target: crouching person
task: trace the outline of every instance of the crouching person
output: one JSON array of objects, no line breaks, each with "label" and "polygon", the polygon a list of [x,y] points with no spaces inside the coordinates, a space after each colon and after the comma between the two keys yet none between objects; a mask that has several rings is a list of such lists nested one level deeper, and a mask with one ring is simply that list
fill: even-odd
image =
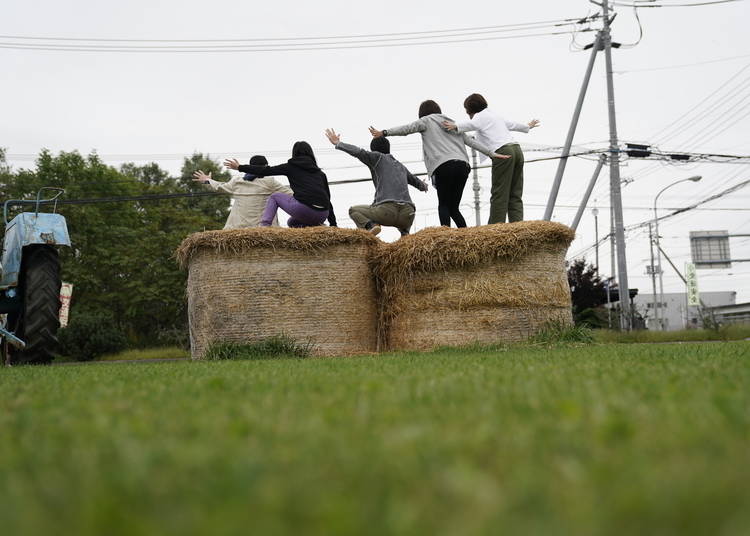
[{"label": "crouching person", "polygon": [[409,233],[415,214],[415,207],[407,190],[410,185],[426,193],[428,185],[412,175],[407,168],[391,155],[389,142],[385,137],[373,138],[369,151],[353,145],[341,142],[340,137],[333,129],[327,129],[325,133],[329,140],[335,147],[357,158],[369,168],[375,188],[375,197],[372,205],[356,205],[349,208],[349,215],[358,228],[363,228],[376,235],[381,231],[381,226],[395,226],[403,236]]}]

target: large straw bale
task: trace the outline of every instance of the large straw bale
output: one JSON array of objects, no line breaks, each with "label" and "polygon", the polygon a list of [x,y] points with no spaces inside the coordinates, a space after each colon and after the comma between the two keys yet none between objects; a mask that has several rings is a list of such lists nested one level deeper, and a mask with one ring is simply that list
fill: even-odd
[{"label": "large straw bale", "polygon": [[372,265],[379,291],[379,347],[395,349],[425,349],[436,346],[524,340],[549,321],[568,323],[572,322],[570,293],[564,266],[565,253],[575,233],[565,225],[540,221],[490,225],[471,228],[429,228],[380,248],[372,258]]},{"label": "large straw bale", "polygon": [[194,234],[185,239],[176,252],[178,261],[189,270],[187,289],[192,357],[200,359],[212,341],[252,342],[281,334],[312,343],[317,355],[346,355],[376,351],[376,305],[375,286],[368,262],[372,250],[381,242],[365,231],[324,227],[299,229],[256,228],[210,231]]}]

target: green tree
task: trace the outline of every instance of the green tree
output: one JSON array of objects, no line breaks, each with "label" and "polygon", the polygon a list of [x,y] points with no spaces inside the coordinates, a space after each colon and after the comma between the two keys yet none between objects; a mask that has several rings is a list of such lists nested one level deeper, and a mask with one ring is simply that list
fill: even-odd
[{"label": "green tree", "polygon": [[584,259],[578,259],[569,264],[567,273],[571,294],[574,320],[577,325],[587,325],[591,327],[604,327],[604,317],[600,308],[607,300],[606,283],[600,278],[596,269],[593,265],[587,265]]},{"label": "green tree", "polygon": [[193,169],[211,170],[218,179],[226,178],[218,164],[200,155],[186,159],[180,177],[173,177],[153,163],[141,166],[126,164],[119,170],[105,164],[94,154],[84,157],[76,152],[62,152],[55,156],[47,151],[41,151],[34,170],[11,171],[0,152],[0,182],[7,197],[33,200],[40,187],[53,186],[66,189],[64,200],[98,199],[102,201],[88,204],[60,204],[58,209],[66,218],[73,248],[60,248],[63,279],[74,284],[71,318],[79,312],[90,314],[105,313],[111,316],[118,327],[128,333],[131,344],[155,344],[164,333],[186,332],[185,275],[174,262],[173,253],[181,241],[192,232],[222,228],[228,212],[229,200],[224,195],[179,199],[128,201],[115,201],[110,198],[156,194],[186,193],[206,190],[189,180]]}]

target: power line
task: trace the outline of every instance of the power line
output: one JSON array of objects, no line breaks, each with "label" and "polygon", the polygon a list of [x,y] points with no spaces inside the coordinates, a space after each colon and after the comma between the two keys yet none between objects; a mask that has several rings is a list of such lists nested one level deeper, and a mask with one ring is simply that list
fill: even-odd
[{"label": "power line", "polygon": [[[631,4],[616,2],[611,2],[612,5],[624,7],[654,8],[669,7],[693,7],[709,5],[729,3],[737,2],[743,0],[711,0],[713,1],[708,1],[692,3],[668,4],[635,3]],[[642,0],[645,1],[654,1],[652,0]]]},{"label": "power line", "polygon": [[733,75],[710,94],[666,126],[649,137],[649,139],[658,140],[660,135],[675,125],[718,93],[746,70],[750,67],[750,63],[740,69]]},{"label": "power line", "polygon": [[[290,47],[258,48],[251,48],[240,46],[234,46],[222,48],[210,48],[206,47],[194,48],[171,49],[166,47],[138,48],[134,47],[110,48],[97,47],[51,46],[21,45],[9,43],[0,43],[0,48],[7,49],[45,51],[88,52],[141,53],[215,53],[238,52],[276,52],[357,49],[372,48],[384,48],[427,45],[453,44],[545,36],[568,35],[567,31],[561,32],[550,32],[532,33],[520,35],[500,36],[447,40],[441,40],[414,42],[386,43],[347,45]],[[584,29],[580,31],[593,31],[590,29]]]},{"label": "power line", "polygon": [[[522,23],[499,25],[416,31],[373,34],[364,34],[321,36],[289,37],[279,38],[224,38],[202,39],[153,39],[131,38],[87,38],[73,37],[0,35],[0,39],[36,40],[45,41],[99,42],[173,43],[200,43],[223,42],[262,42],[349,39],[380,38],[387,37],[418,35],[489,30],[495,30],[499,31],[503,29],[542,25],[558,26],[573,23],[580,23],[586,21],[589,17],[582,18],[568,18]],[[598,14],[590,19],[596,19]]]},{"label": "power line", "polygon": [[692,63],[680,64],[649,68],[642,68],[612,71],[615,74],[625,74],[638,72],[642,72],[666,70],[677,69],[687,67],[697,66],[723,62],[750,57],[749,53],[744,55],[733,56]]},{"label": "power line", "polygon": [[[750,185],[750,180],[746,180],[709,197],[685,207],[675,210],[668,214],[659,217],[658,221],[666,220],[694,209],[699,206],[715,200],[735,192],[749,185]],[[611,237],[609,233],[593,244],[575,254],[568,258],[573,258],[578,257],[592,250],[597,246],[605,242]],[[636,231],[644,228],[655,221],[653,218],[639,223],[633,224],[625,228],[626,232]]]}]

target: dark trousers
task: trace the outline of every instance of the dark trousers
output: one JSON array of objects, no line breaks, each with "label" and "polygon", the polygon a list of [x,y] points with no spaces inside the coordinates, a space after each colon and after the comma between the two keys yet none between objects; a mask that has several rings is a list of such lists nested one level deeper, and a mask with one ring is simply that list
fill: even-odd
[{"label": "dark trousers", "polygon": [[459,210],[460,203],[466,182],[470,172],[470,168],[468,163],[460,160],[450,160],[440,165],[433,173],[438,197],[438,208],[440,224],[444,226],[450,226],[451,218],[455,223],[457,227],[466,227],[466,222]]},{"label": "dark trousers", "polygon": [[523,176],[524,156],[518,143],[507,144],[496,150],[498,154],[510,155],[511,159],[492,159],[492,180],[490,213],[489,224],[504,223],[507,217],[508,222],[523,221],[523,204],[522,200],[523,188]]}]

